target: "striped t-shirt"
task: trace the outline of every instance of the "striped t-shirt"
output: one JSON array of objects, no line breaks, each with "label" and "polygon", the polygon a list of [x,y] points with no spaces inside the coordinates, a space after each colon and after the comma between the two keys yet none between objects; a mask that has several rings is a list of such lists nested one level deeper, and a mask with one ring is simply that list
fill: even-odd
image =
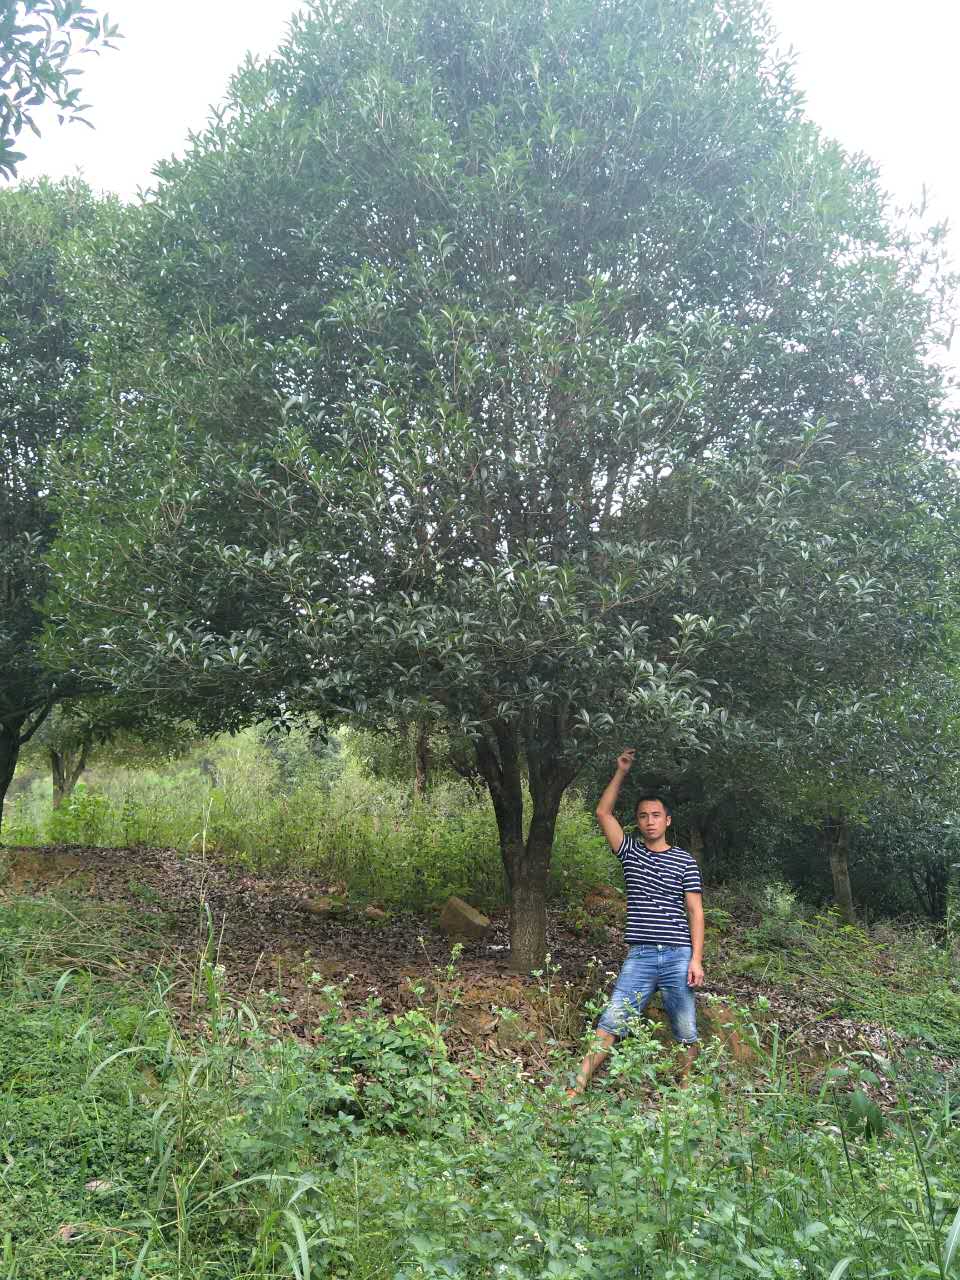
[{"label": "striped t-shirt", "polygon": [[684,897],[687,892],[703,892],[699,868],[694,858],[687,852],[677,847],[657,852],[651,851],[635,836],[625,835],[617,854],[623,867],[627,898],[627,922],[624,941],[630,944],[692,945]]}]

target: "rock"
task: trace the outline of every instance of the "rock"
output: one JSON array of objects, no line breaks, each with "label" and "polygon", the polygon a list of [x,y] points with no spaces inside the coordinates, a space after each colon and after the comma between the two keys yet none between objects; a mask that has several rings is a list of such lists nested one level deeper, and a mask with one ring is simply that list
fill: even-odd
[{"label": "rock", "polygon": [[439,928],[446,936],[474,940],[483,939],[489,932],[492,926],[490,920],[484,915],[458,897],[451,896],[444,905],[439,921]]}]

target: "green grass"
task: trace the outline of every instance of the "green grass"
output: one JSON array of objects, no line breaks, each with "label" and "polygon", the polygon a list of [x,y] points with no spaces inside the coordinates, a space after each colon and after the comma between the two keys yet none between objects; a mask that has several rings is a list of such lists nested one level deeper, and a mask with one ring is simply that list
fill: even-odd
[{"label": "green grass", "polygon": [[[150,846],[202,852],[215,850],[236,864],[274,873],[289,871],[344,883],[352,897],[416,910],[456,894],[489,911],[505,904],[505,887],[494,815],[489,800],[461,780],[440,782],[418,801],[409,785],[368,777],[356,761],[345,754],[334,775],[326,765],[308,759],[290,784],[279,764],[253,732],[214,740],[163,769],[115,769],[93,774],[58,811],[51,810],[49,781],[38,779],[6,807],[2,837],[8,845],[78,844],[111,847]],[[568,795],[558,821],[549,890],[554,901],[582,901],[585,890],[618,874],[617,864],[577,795]]]},{"label": "green grass", "polygon": [[347,1017],[336,989],[317,984],[312,1020],[320,1033],[314,1045],[263,1030],[285,1019],[283,1003],[266,995],[258,1007],[227,1001],[211,947],[199,958],[186,990],[201,1028],[189,1043],[178,1037],[166,1007],[167,978],[144,963],[130,920],[78,917],[75,906],[22,902],[0,908],[0,1180],[0,1275],[5,1280],[194,1278],[341,1277],[345,1280],[579,1280],[767,1277],[945,1279],[959,1270],[953,1224],[960,1199],[957,1076],[860,1057],[842,1065],[866,1077],[887,1074],[900,1100],[880,1125],[867,1123],[838,1074],[810,1087],[762,1049],[750,1071],[735,1068],[716,1046],[703,1054],[694,1082],[679,1090],[663,1051],[645,1035],[626,1043],[584,1104],[570,1108],[561,1092],[579,1051],[576,1045],[553,1045],[553,1080],[527,1077],[515,1064],[478,1059],[480,1086],[449,1060],[442,1033],[458,985],[445,973],[435,1006],[390,1018],[373,1003],[358,1017]]},{"label": "green grass", "polygon": [[721,946],[715,946],[719,975],[747,975],[786,993],[831,1009],[836,1015],[891,1028],[939,1053],[960,1058],[960,977],[955,946],[946,945],[917,923],[904,923],[899,930],[888,924],[871,932],[844,923],[834,911],[805,914],[783,891],[780,905],[764,902],[760,922],[754,927],[727,929]]}]

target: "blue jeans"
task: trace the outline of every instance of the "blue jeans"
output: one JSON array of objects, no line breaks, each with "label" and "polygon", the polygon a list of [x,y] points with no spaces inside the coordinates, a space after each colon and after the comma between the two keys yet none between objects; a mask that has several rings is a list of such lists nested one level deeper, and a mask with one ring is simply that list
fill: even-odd
[{"label": "blue jeans", "polygon": [[692,953],[691,946],[642,944],[630,946],[609,1004],[599,1019],[598,1028],[616,1036],[628,1034],[630,1020],[642,1013],[654,993],[660,990],[665,1010],[669,1018],[674,1039],[687,1045],[698,1041],[693,990],[687,985],[687,972]]}]

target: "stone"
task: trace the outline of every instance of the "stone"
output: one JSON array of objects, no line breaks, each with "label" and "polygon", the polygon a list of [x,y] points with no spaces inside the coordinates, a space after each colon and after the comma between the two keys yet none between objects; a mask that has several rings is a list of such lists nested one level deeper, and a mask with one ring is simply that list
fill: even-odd
[{"label": "stone", "polygon": [[439,928],[448,937],[461,938],[469,940],[480,940],[487,936],[492,926],[490,920],[484,915],[458,897],[451,896],[444,905],[439,921]]}]

